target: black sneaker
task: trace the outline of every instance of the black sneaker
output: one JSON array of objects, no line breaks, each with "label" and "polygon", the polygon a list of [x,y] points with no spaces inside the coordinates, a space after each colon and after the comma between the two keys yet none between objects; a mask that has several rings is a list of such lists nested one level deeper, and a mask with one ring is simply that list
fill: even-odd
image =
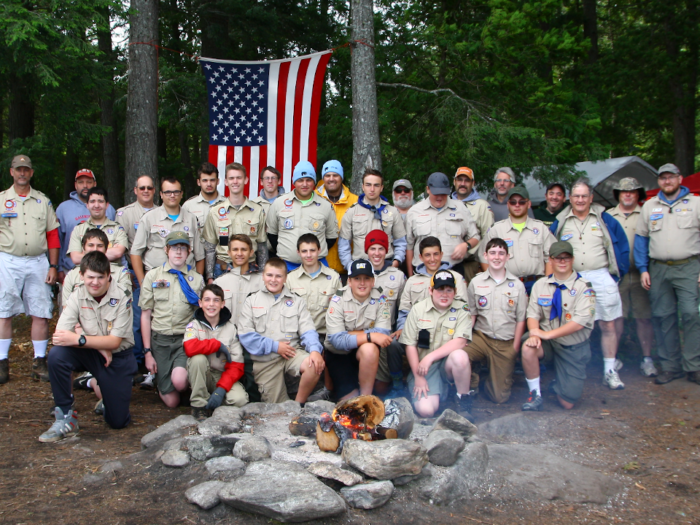
[{"label": "black sneaker", "polygon": [[31,378],[35,380],[40,380],[44,382],[49,382],[49,375],[47,365],[47,358],[45,357],[38,358],[34,358],[33,363],[32,369]]},{"label": "black sneaker", "polygon": [[455,394],[455,403],[457,410],[458,414],[470,421],[472,423],[476,422],[471,413],[473,402],[475,396],[471,395],[473,390],[469,393],[460,395],[459,393]]},{"label": "black sneaker", "polygon": [[91,390],[88,385],[93,376],[90,372],[86,372],[77,378],[73,382],[73,388],[76,389],[87,390]]},{"label": "black sneaker", "polygon": [[204,407],[192,407],[191,413],[194,418],[199,422],[206,420],[209,417],[207,409]]},{"label": "black sneaker", "polygon": [[655,384],[665,384],[677,379],[683,378],[686,374],[683,372],[678,372],[662,371],[655,379]]},{"label": "black sneaker", "polygon": [[541,395],[538,395],[534,390],[530,392],[527,402],[522,405],[522,411],[543,411],[543,401]]},{"label": "black sneaker", "polygon": [[9,379],[9,359],[2,359],[4,360],[0,360],[0,384],[8,383]]}]

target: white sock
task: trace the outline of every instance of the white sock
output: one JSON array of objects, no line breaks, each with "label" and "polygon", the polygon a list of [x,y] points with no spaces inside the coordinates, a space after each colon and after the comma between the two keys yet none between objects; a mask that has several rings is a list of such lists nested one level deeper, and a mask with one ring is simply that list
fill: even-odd
[{"label": "white sock", "polygon": [[42,358],[46,357],[48,341],[49,340],[37,341],[31,340],[34,348],[34,358]]},{"label": "white sock", "polygon": [[[643,362],[652,362],[653,364],[653,359],[650,357],[644,357],[643,360]],[[1,345],[1,341],[0,343]]]},{"label": "white sock", "polygon": [[615,368],[615,363],[616,359],[614,358],[603,358],[604,364],[604,373],[606,373],[613,372]]},{"label": "white sock", "polygon": [[12,339],[0,339],[0,360],[3,360],[8,359],[9,350],[11,343]]},{"label": "white sock", "polygon": [[537,395],[541,395],[540,386],[540,377],[536,377],[538,378],[530,379],[526,379],[528,385],[528,389],[530,392],[535,391]]}]

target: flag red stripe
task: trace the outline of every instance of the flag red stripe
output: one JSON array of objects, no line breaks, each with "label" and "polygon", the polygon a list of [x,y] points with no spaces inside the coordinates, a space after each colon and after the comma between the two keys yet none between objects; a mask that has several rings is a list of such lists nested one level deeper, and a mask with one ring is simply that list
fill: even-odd
[{"label": "flag red stripe", "polygon": [[291,168],[293,169],[299,161],[301,156],[300,148],[302,115],[304,91],[306,87],[305,81],[310,59],[303,59],[300,63],[295,84],[294,110],[293,133],[292,164]]},{"label": "flag red stripe", "polygon": [[276,140],[276,154],[275,167],[283,173],[284,157],[284,145],[285,141],[284,132],[284,125],[286,105],[286,97],[287,83],[290,66],[290,62],[285,62],[280,65],[278,85],[277,108],[276,137],[272,140]]},{"label": "flag red stripe", "polygon": [[245,167],[248,175],[244,190],[244,195],[250,195],[250,182],[251,160],[251,147],[244,147],[242,153],[242,163]]},{"label": "flag red stripe", "polygon": [[[233,146],[229,146],[227,147],[226,148],[226,166],[234,161],[234,148]],[[225,195],[227,198],[229,194],[229,190],[227,185],[225,188]],[[225,179],[226,175],[225,171],[224,173],[220,175]]]},{"label": "flag red stripe", "polygon": [[258,196],[262,187],[262,171],[267,165],[267,147],[265,144],[264,146],[260,146],[259,151],[260,151],[259,156],[259,172],[257,192],[254,194],[250,194],[251,199]]},{"label": "flag red stripe", "polygon": [[[217,165],[218,161],[218,146],[216,145],[209,145],[208,158],[209,162],[215,166]],[[222,174],[219,174],[220,177],[222,177]]]},{"label": "flag red stripe", "polygon": [[317,138],[318,122],[322,98],[324,90],[324,83],[326,68],[332,54],[330,53],[321,56],[317,67],[314,80],[310,117],[309,142],[309,148],[308,157],[310,162],[318,169],[316,165],[317,161]]}]

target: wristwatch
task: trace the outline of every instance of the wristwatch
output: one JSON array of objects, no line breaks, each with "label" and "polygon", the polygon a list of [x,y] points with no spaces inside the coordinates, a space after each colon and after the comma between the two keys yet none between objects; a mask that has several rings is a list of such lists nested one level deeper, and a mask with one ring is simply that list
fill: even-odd
[{"label": "wristwatch", "polygon": [[54,264],[50,264],[49,267],[51,268],[58,269],[58,265]]},{"label": "wristwatch", "polygon": [[371,332],[367,332],[367,342],[371,343]]},{"label": "wristwatch", "polygon": [[83,346],[87,343],[86,338],[84,334],[81,334],[79,338],[79,340],[78,345],[82,347]]},{"label": "wristwatch", "polygon": [[144,356],[149,353],[151,352],[151,348],[144,348],[143,352]]}]

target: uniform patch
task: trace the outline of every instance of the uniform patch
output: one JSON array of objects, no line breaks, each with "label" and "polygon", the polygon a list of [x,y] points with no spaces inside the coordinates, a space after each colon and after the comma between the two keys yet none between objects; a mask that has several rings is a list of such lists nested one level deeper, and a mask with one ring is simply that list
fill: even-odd
[{"label": "uniform patch", "polygon": [[389,214],[389,210],[387,209],[385,209],[384,212],[384,214]]},{"label": "uniform patch", "polygon": [[290,230],[288,229],[293,229],[293,224],[294,224],[292,219],[286,219],[284,222],[284,228]]},{"label": "uniform patch", "polygon": [[654,221],[659,220],[660,220],[663,218],[663,214],[661,213],[655,213],[650,216],[650,220]]},{"label": "uniform patch", "polygon": [[452,328],[448,329],[448,335],[453,335],[454,333],[454,329],[450,329]]},{"label": "uniform patch", "polygon": [[317,202],[313,203],[318,207],[322,206],[321,205],[321,203]]},{"label": "uniform patch", "polygon": [[332,278],[332,276],[330,275],[328,275],[326,276],[327,280],[331,280]]},{"label": "uniform patch", "polygon": [[595,292],[591,289],[586,289],[583,293],[583,295],[589,297],[593,297],[595,296]]},{"label": "uniform patch", "polygon": [[514,282],[509,282],[508,285],[508,287],[513,288],[515,286]]},{"label": "uniform patch", "polygon": [[450,217],[456,217],[456,214],[452,213],[451,212]]},{"label": "uniform patch", "polygon": [[675,211],[676,213],[680,213],[681,212],[681,208],[676,208]]},{"label": "uniform patch", "polygon": [[466,304],[464,304],[462,308],[464,311],[469,312],[470,312],[469,306]]},{"label": "uniform patch", "polygon": [[159,230],[159,232],[160,236],[164,238],[169,234],[169,230],[163,228]]},{"label": "uniform patch", "polygon": [[458,319],[455,317],[451,317],[450,316],[449,321],[455,321]]},{"label": "uniform patch", "polygon": [[293,201],[290,199],[284,201],[284,205],[288,208],[291,208],[293,204]]},{"label": "uniform patch", "polygon": [[227,211],[226,207],[222,207],[218,209],[218,213],[220,217],[226,217],[227,213]]},{"label": "uniform patch", "polygon": [[136,223],[134,225],[134,229],[137,230],[139,225],[140,224]]},{"label": "uniform patch", "polygon": [[565,320],[568,321],[566,322],[571,321],[572,317],[573,316],[569,313],[568,313],[566,314],[565,315]]},{"label": "uniform patch", "polygon": [[393,290],[389,290],[388,294],[390,298],[391,297],[394,295],[394,291]]},{"label": "uniform patch", "polygon": [[514,301],[513,299],[509,299],[508,301],[508,305],[509,307],[513,307],[514,305]]},{"label": "uniform patch", "polygon": [[688,204],[689,200],[687,199],[683,199],[682,202],[684,204]]},{"label": "uniform patch", "polygon": [[457,309],[452,307],[449,311],[452,313],[456,312],[457,310]]},{"label": "uniform patch", "polygon": [[369,327],[372,328],[375,326],[375,322],[373,321],[372,321],[369,323]]},{"label": "uniform patch", "polygon": [[123,211],[119,211],[117,214],[118,216],[122,216],[123,215]]},{"label": "uniform patch", "polygon": [[589,311],[591,317],[595,316],[595,308],[590,308]]},{"label": "uniform patch", "polygon": [[286,302],[285,300],[285,305],[289,307],[292,307],[294,303],[294,301],[292,300],[287,300]]},{"label": "uniform patch", "polygon": [[37,203],[41,203],[41,199],[37,199]]},{"label": "uniform patch", "polygon": [[183,229],[183,231],[187,232],[189,231],[189,227],[188,226],[184,226]]},{"label": "uniform patch", "polygon": [[374,299],[370,299],[369,304],[372,305],[376,304],[376,300]]},{"label": "uniform patch", "polygon": [[115,298],[111,298],[109,302],[110,306],[116,306],[118,304],[119,300]]},{"label": "uniform patch", "polygon": [[108,229],[107,230],[107,234],[112,235],[114,233],[114,229],[110,228]]},{"label": "uniform patch", "polygon": [[654,208],[653,207],[652,212],[662,212],[663,210],[663,208]]},{"label": "uniform patch", "polygon": [[192,322],[190,322],[190,323],[186,325],[186,329],[192,328],[194,327],[194,323]]},{"label": "uniform patch", "polygon": [[513,240],[508,239],[504,239],[508,247],[513,247],[513,243],[514,244]]},{"label": "uniform patch", "polygon": [[319,225],[319,223],[318,222],[314,222],[313,224],[313,228],[316,229],[318,229]]},{"label": "uniform patch", "polygon": [[532,230],[535,235],[538,235],[539,233],[539,229],[537,228],[533,228],[533,230]]},{"label": "uniform patch", "polygon": [[388,276],[391,278],[389,279],[393,281],[395,280],[395,276],[393,275]]},{"label": "uniform patch", "polygon": [[192,282],[194,279],[194,277],[192,276],[188,276],[187,279],[188,281]]},{"label": "uniform patch", "polygon": [[228,236],[228,227],[220,227],[219,230],[219,236]]},{"label": "uniform patch", "polygon": [[539,297],[537,301],[537,304],[541,306],[546,306],[544,307],[552,306],[552,298]]},{"label": "uniform patch", "polygon": [[329,307],[328,313],[332,314],[334,313],[334,309],[332,306],[330,309]]},{"label": "uniform patch", "polygon": [[336,302],[336,303],[340,301],[341,298],[339,297],[340,296],[334,295],[331,300],[332,302]]},{"label": "uniform patch", "polygon": [[578,292],[574,289],[571,289],[573,290],[569,290],[571,291],[569,292],[571,296],[575,296],[577,293]]},{"label": "uniform patch", "polygon": [[567,235],[563,235],[560,240],[563,241],[567,241],[573,238],[573,234],[565,234]]},{"label": "uniform patch", "polygon": [[478,300],[478,305],[483,308],[487,306],[488,302],[487,298],[485,296],[481,296]]}]

